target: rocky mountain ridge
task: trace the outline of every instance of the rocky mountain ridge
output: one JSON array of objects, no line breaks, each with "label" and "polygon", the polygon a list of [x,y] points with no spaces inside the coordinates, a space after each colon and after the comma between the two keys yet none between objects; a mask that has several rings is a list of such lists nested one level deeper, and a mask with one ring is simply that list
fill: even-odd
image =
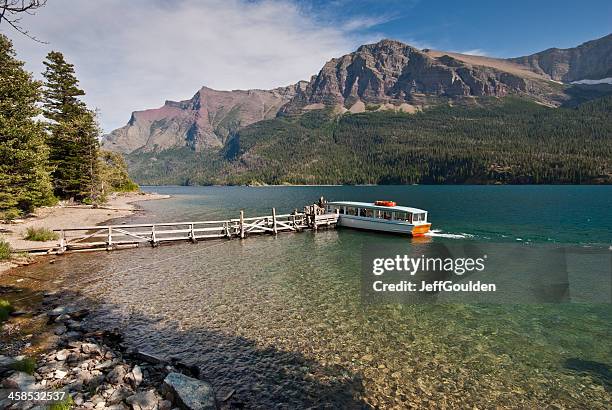
[{"label": "rocky mountain ridge", "polygon": [[510,61],[527,67],[536,73],[548,76],[553,80],[567,83],[584,80],[596,80],[612,77],[612,33],[602,38],[586,42],[576,47],[567,49],[551,48],[541,52],[526,56],[508,59]]},{"label": "rocky mountain ridge", "polygon": [[168,101],[160,108],[133,112],[127,125],[118,129],[103,137],[102,145],[105,149],[125,153],[141,150],[146,151],[161,150],[181,146],[188,146],[195,150],[222,147],[230,134],[240,128],[261,120],[275,117],[281,107],[291,100],[298,89],[305,85],[301,82],[294,85],[268,90],[243,90],[219,91],[203,86],[191,99],[178,102]]},{"label": "rocky mountain ridge", "polygon": [[430,54],[430,50],[420,50],[395,40],[383,40],[377,43],[360,46],[355,52],[330,60],[306,86],[298,91],[292,101],[283,108],[282,112],[298,112],[302,109],[317,108],[321,105],[338,105],[355,112],[364,111],[367,104],[391,104],[395,106],[405,103],[418,107],[434,104],[440,99],[459,99],[465,97],[483,97],[488,96],[503,97],[510,94],[525,94],[548,103],[559,98],[543,76],[535,75],[522,75],[518,71],[512,71],[499,66],[470,63],[448,53]]},{"label": "rocky mountain ridge", "polygon": [[160,108],[134,112],[127,125],[104,137],[102,143],[104,148],[124,153],[139,151],[159,151],[171,148],[188,147],[196,151],[221,149],[237,130],[259,121],[282,115],[292,115],[331,106],[338,112],[356,113],[375,110],[387,110],[413,112],[432,106],[457,102],[476,103],[482,97],[522,96],[545,105],[559,106],[572,97],[560,82],[568,83],[586,78],[597,79],[612,75],[612,34],[570,49],[551,49],[528,56],[509,59],[500,59],[425,49],[421,50],[395,40],[385,40],[359,47],[356,51],[328,61],[319,72],[308,81],[301,81],[296,84],[271,90],[248,90],[218,91],[203,86],[191,99],[178,102],[168,101]]}]

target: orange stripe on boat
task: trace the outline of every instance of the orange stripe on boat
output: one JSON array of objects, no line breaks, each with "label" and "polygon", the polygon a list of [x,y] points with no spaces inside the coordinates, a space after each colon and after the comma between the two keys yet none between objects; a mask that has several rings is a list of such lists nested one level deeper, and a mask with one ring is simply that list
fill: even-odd
[{"label": "orange stripe on boat", "polygon": [[412,234],[412,236],[422,236],[426,233],[429,232],[431,224],[422,224],[424,225],[420,225],[414,226],[411,232]]},{"label": "orange stripe on boat", "polygon": [[396,202],[388,200],[376,200],[374,204],[378,206],[393,207],[397,206]]}]

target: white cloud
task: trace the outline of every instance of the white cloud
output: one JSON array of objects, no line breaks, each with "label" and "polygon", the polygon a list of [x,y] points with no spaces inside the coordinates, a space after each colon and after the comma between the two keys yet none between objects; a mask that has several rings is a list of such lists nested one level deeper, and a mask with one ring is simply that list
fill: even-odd
[{"label": "white cloud", "polygon": [[383,16],[374,16],[364,17],[360,16],[348,20],[342,24],[342,29],[348,31],[361,30],[368,29],[393,20],[393,17]]},{"label": "white cloud", "polygon": [[166,99],[179,100],[189,98],[203,85],[218,89],[270,88],[294,83],[315,74],[327,59],[352,51],[360,41],[353,30],[377,24],[378,18],[355,19],[337,27],[320,23],[301,12],[298,6],[288,0],[269,0],[258,2],[235,0],[182,0],[173,2],[138,0],[75,1],[53,0],[36,15],[24,18],[23,25],[39,38],[48,41],[47,45],[36,43],[13,32],[6,32],[14,42],[19,58],[27,62],[27,68],[38,75],[43,69],[42,61],[49,50],[62,51],[75,66],[78,78],[87,93],[86,103],[100,109],[102,125],[106,132],[125,124],[133,110],[157,107]]},{"label": "white cloud", "polygon": [[485,51],[481,49],[469,49],[471,50],[459,51],[458,52],[458,53],[463,54],[478,56],[488,56],[488,53]]},{"label": "white cloud", "polygon": [[401,39],[403,42],[415,48],[420,49],[437,49],[435,46],[428,42],[424,42],[413,38],[409,38],[405,39]]}]

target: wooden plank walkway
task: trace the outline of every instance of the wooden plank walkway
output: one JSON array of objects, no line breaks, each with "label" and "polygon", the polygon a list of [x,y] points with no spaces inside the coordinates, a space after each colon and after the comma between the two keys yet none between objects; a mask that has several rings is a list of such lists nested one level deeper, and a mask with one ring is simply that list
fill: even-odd
[{"label": "wooden plank walkway", "polygon": [[69,251],[78,251],[111,250],[134,247],[146,244],[157,246],[162,243],[181,241],[189,241],[195,243],[202,240],[228,238],[245,238],[252,235],[265,234],[271,234],[275,235],[281,232],[299,232],[305,230],[317,230],[321,228],[334,228],[338,220],[338,213],[319,213],[313,208],[307,207],[311,212],[284,214],[278,215],[273,207],[271,215],[246,218],[241,210],[239,218],[223,220],[121,225],[112,225],[53,229],[59,234],[60,238],[56,246],[27,250],[31,253],[59,254]]}]

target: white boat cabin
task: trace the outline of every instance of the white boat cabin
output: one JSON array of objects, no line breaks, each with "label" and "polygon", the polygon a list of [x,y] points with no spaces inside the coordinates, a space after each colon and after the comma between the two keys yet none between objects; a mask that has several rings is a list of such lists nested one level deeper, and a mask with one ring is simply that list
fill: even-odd
[{"label": "white boat cabin", "polygon": [[326,205],[326,212],[339,214],[338,224],[345,227],[368,230],[410,234],[414,236],[421,236],[428,232],[431,225],[428,221],[428,215],[427,211],[421,209],[397,205],[391,201],[378,201],[374,203],[343,201],[338,202],[328,202]]},{"label": "white boat cabin", "polygon": [[402,206],[383,206],[372,203],[358,202],[329,202],[327,205],[327,212],[332,213],[338,212],[341,215],[347,215],[368,218],[378,218],[393,221],[398,221],[407,222],[413,224],[420,224],[427,223],[427,211],[415,208]]}]

